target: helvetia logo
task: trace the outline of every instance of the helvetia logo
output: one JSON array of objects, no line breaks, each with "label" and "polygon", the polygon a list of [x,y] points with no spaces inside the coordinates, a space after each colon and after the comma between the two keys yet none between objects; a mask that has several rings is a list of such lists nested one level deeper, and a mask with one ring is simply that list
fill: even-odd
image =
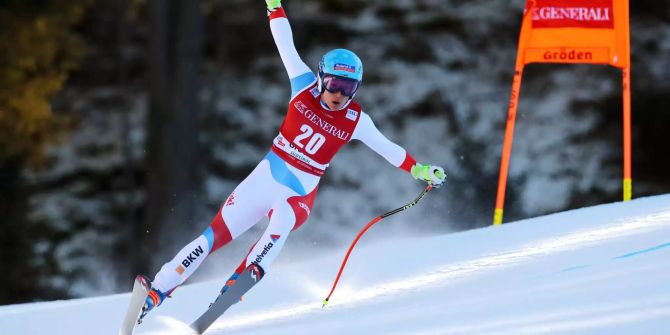
[{"label": "helvetia logo", "polygon": [[270,236],[272,240],[272,242],[276,243],[277,240],[281,237],[280,235],[272,234]]},{"label": "helvetia logo", "polygon": [[[259,264],[268,253],[274,245],[273,242],[269,242],[269,243],[265,245],[262,252],[256,256],[255,260],[252,263],[259,265]],[[277,236],[279,235],[274,235]]]}]

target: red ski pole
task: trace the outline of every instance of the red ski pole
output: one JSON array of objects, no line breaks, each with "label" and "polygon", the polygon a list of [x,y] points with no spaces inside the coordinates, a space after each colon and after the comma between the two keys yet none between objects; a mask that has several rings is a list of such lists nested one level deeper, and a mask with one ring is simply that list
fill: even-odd
[{"label": "red ski pole", "polygon": [[323,308],[327,305],[338,283],[338,282],[350,255],[354,247],[363,234],[375,224],[385,218],[392,215],[412,207],[418,203],[433,187],[429,184],[419,195],[418,197],[411,202],[401,207],[378,216],[368,223],[358,234],[350,246],[345,256],[330,292],[323,302]]}]

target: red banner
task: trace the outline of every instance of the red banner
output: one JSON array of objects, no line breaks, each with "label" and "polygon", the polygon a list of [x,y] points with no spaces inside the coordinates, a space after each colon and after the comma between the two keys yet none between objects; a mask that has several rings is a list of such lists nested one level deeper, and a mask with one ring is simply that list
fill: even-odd
[{"label": "red banner", "polygon": [[533,28],[614,28],[614,14],[611,0],[538,0],[533,10],[532,23]]}]

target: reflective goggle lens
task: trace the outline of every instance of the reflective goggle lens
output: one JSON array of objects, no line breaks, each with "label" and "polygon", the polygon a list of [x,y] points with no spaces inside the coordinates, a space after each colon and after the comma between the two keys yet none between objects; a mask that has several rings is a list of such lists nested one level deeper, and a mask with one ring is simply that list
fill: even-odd
[{"label": "reflective goggle lens", "polygon": [[325,76],[323,80],[323,84],[325,89],[330,92],[335,93],[339,91],[342,95],[347,96],[352,96],[357,90],[359,86],[359,82],[357,80],[335,76]]}]

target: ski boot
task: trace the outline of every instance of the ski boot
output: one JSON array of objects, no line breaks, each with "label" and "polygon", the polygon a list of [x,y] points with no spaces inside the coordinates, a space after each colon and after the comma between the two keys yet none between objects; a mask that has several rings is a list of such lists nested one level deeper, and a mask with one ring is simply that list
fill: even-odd
[{"label": "ski boot", "polygon": [[[233,275],[227,280],[225,285],[224,285],[220,291],[220,293],[215,300],[215,302],[233,285],[234,285],[235,281],[238,279],[239,275],[238,273],[233,273]],[[242,298],[241,296],[239,301],[243,301],[243,296]],[[211,303],[210,303],[209,307],[211,307],[214,302],[213,302]]]},{"label": "ski boot", "polygon": [[235,282],[239,276],[239,274],[237,273],[233,273],[233,274],[222,288],[220,292],[220,294],[224,294]]},{"label": "ski boot", "polygon": [[159,290],[155,288],[152,288],[146,298],[144,306],[142,307],[142,311],[140,316],[138,320],[138,324],[140,324],[145,316],[153,309],[161,304],[165,299],[165,298],[169,297],[169,293],[164,293]]}]

